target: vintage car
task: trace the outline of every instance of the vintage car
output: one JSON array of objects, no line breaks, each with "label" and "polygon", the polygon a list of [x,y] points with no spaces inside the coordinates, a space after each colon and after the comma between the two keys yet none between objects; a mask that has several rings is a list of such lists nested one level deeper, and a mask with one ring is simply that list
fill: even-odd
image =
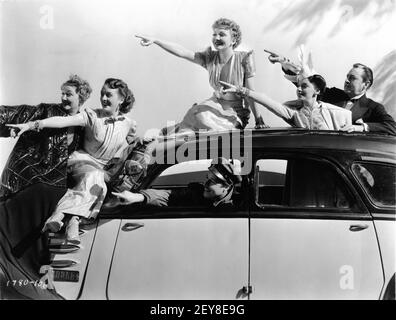
[{"label": "vintage car", "polygon": [[103,209],[95,223],[81,225],[81,245],[69,245],[57,234],[50,241],[53,258],[51,266],[42,267],[44,273],[52,272],[52,284],[60,295],[66,299],[322,299],[395,299],[396,243],[395,206],[396,138],[371,134],[312,131],[300,129],[265,129],[225,132],[181,139],[171,139],[158,143],[146,176],[135,190],[150,188],[164,189],[185,188],[191,182],[204,182],[212,158],[222,156],[239,163],[243,180],[236,188],[242,201],[231,208],[213,210],[204,206],[179,206],[157,207],[133,204]]}]

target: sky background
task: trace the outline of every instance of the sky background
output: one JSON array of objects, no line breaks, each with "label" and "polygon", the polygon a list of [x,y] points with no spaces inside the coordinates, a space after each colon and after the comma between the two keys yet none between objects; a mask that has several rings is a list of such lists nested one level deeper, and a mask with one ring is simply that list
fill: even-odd
[{"label": "sky background", "polygon": [[[207,71],[199,66],[172,56],[156,46],[142,47],[133,34],[146,34],[181,44],[194,51],[203,50],[211,44],[211,25],[217,18],[226,17],[234,20],[241,26],[243,37],[239,50],[254,50],[257,70],[255,80],[256,90],[264,92],[280,101],[295,99],[295,87],[283,78],[279,65],[273,65],[268,62],[264,49],[278,52],[297,61],[297,45],[304,44],[312,53],[315,70],[324,76],[329,86],[342,87],[347,72],[353,63],[360,62],[372,67],[374,71],[375,81],[368,95],[385,104],[388,111],[395,117],[396,101],[396,44],[394,33],[396,29],[396,0],[188,0],[134,0],[130,1],[98,0],[11,1],[0,0],[0,104],[8,105],[31,104],[60,101],[60,86],[73,72],[90,81],[93,92],[86,105],[95,108],[100,107],[99,94],[104,80],[109,77],[122,78],[134,92],[136,102],[131,115],[138,123],[138,133],[142,135],[151,129],[157,130],[167,125],[167,121],[180,121],[190,106],[209,97],[212,91],[209,85]],[[16,140],[0,137],[0,172]],[[270,126],[285,126],[284,122],[267,111],[262,106],[258,109]],[[253,126],[253,117],[249,126]]]}]

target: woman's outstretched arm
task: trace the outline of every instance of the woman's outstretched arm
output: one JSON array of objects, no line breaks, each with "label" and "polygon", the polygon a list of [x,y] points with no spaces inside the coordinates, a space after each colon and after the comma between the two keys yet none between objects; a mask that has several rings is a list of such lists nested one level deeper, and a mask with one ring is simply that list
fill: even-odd
[{"label": "woman's outstretched arm", "polygon": [[245,98],[250,99],[262,105],[272,112],[286,121],[289,121],[294,115],[295,111],[283,105],[279,102],[271,98],[265,94],[254,91],[247,88],[242,87],[240,88],[226,82],[220,81],[219,82],[229,88],[224,90],[224,92],[231,92],[239,94],[242,94]]},{"label": "woman's outstretched arm", "polygon": [[141,39],[141,41],[140,42],[142,46],[150,46],[151,44],[155,44],[166,51],[176,56],[187,60],[196,63],[195,58],[195,52],[192,51],[178,44],[165,41],[150,37],[140,35],[136,35],[134,36]]},{"label": "woman's outstretched arm", "polygon": [[[257,129],[264,128],[268,127],[265,123],[262,117],[258,111],[257,108],[256,102],[252,99],[246,97],[245,100],[251,109],[255,119],[255,128]],[[251,78],[247,78],[245,82],[245,87],[251,90],[254,90],[254,82],[252,76]]]},{"label": "woman's outstretched arm", "polygon": [[33,130],[38,131],[44,128],[61,128],[77,126],[84,126],[85,124],[83,116],[81,113],[72,116],[60,117],[61,116],[47,118],[42,120],[30,121],[26,123],[18,124],[7,124],[6,126],[19,129],[18,135],[20,135],[26,131]]}]

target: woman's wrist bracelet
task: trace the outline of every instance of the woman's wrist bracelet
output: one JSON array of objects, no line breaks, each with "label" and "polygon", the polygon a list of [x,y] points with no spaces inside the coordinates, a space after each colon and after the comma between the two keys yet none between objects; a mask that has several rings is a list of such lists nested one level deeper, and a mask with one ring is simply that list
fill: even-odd
[{"label": "woman's wrist bracelet", "polygon": [[248,97],[250,93],[250,89],[241,86],[237,88],[237,94],[238,94],[242,97]]},{"label": "woman's wrist bracelet", "polygon": [[42,128],[40,121],[41,120],[37,120],[35,121],[30,121],[29,124],[29,130],[35,131],[39,132]]}]

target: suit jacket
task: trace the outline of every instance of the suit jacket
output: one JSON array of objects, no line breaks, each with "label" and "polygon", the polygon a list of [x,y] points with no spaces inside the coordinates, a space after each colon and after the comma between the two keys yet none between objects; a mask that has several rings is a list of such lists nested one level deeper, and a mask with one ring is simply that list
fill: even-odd
[{"label": "suit jacket", "polygon": [[339,130],[344,126],[352,124],[352,118],[351,111],[323,102],[321,103],[322,107],[322,113],[325,120],[328,125],[333,127],[333,130]]},{"label": "suit jacket", "polygon": [[[28,186],[39,182],[58,187],[67,187],[67,160],[70,153],[81,147],[81,137],[83,128],[79,127],[75,129],[74,140],[70,146],[68,146],[67,137],[68,128],[58,129],[52,129],[46,128],[38,132],[31,131],[25,133],[20,137],[10,155],[2,173],[0,191],[0,198],[7,198]],[[60,104],[45,104],[43,103],[36,106],[23,105],[15,106],[0,106],[0,137],[10,137],[10,130],[4,124],[15,124],[28,122],[55,116],[67,116],[67,115]]]},{"label": "suit jacket", "polygon": [[[351,109],[352,113],[352,123],[355,123],[357,119],[362,119],[364,123],[366,123],[370,132],[387,133],[385,134],[396,135],[396,124],[392,116],[387,113],[383,105],[370,99],[363,95],[358,101],[358,105],[356,105]],[[329,103],[342,107],[345,107],[346,102],[350,100],[349,96],[344,92],[345,91],[335,87],[329,88],[326,87],[326,89],[322,96],[321,101]],[[287,75],[296,75],[293,71],[282,68],[283,72]],[[292,81],[295,85],[297,84]]]},{"label": "suit jacket", "polygon": [[[383,105],[368,98],[364,95],[356,101],[356,105],[351,109],[352,113],[352,122],[355,123],[357,119],[362,119],[368,126],[370,132],[388,133],[386,134],[396,135],[396,123],[392,117],[392,116],[387,113]],[[342,90],[334,87],[332,88],[326,88],[321,101],[327,102],[344,108],[345,103],[351,98]]]}]

